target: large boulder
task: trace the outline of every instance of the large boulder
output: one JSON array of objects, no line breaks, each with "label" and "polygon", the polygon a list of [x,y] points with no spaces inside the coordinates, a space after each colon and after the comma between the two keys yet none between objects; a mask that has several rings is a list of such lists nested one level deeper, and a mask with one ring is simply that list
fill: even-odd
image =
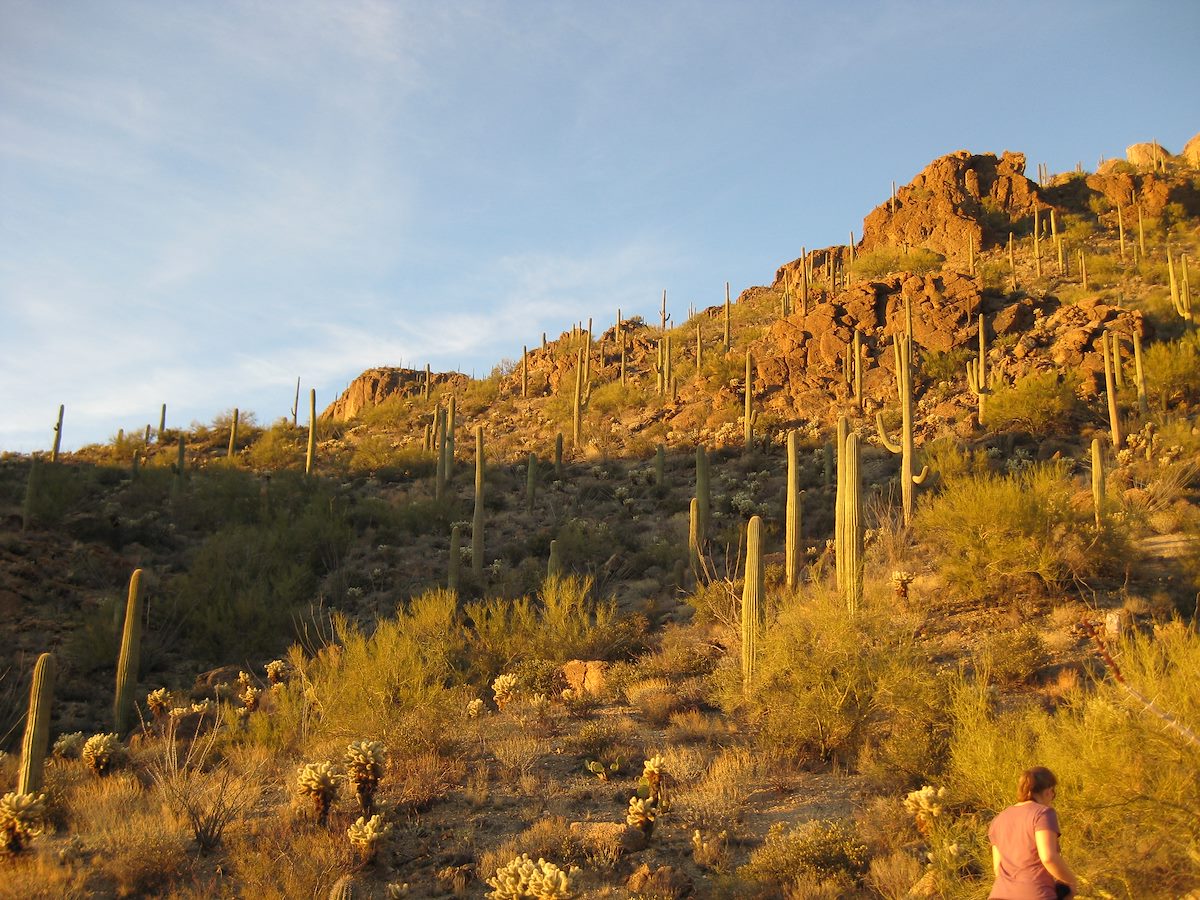
[{"label": "large boulder", "polygon": [[1181,152],[1180,156],[1186,164],[1193,167],[1200,168],[1200,132],[1187,142]]},{"label": "large boulder", "polygon": [[1157,142],[1134,143],[1126,148],[1126,158],[1129,163],[1136,167],[1154,168],[1162,161],[1170,159],[1171,154]]},{"label": "large boulder", "polygon": [[864,220],[860,253],[880,248],[924,247],[945,256],[966,259],[972,241],[976,248],[1002,243],[1010,230],[1021,230],[1017,223],[1031,216],[1037,185],[1024,176],[1025,158],[1024,154],[1005,152],[998,158],[993,154],[974,155],[964,150],[934,160],[907,185],[898,190],[894,209],[890,200],[876,207]]}]

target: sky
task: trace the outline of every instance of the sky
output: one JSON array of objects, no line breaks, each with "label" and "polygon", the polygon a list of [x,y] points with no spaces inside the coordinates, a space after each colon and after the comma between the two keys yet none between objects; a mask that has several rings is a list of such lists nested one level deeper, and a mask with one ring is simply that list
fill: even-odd
[{"label": "sky", "polygon": [[871,209],[936,157],[956,150],[1025,152],[1031,176],[1041,161],[1057,172],[1123,155],[1127,144],[1156,139],[1174,153],[1200,129],[1200,2],[1089,0],[769,2],[765,0],[579,0],[297,0],[196,3],[171,0],[0,0],[0,452],[48,449],[59,404],[66,406],[62,445],[69,450],[154,423],[164,402],[169,428],[209,422],[236,406],[265,426],[289,413],[298,377],[325,408],[362,370],[379,365],[455,370],[481,377],[541,340],[594,316],[597,334],[621,311],[655,321],[664,288],[674,321],[752,285],[771,283],[776,267],[810,248],[844,242]]}]

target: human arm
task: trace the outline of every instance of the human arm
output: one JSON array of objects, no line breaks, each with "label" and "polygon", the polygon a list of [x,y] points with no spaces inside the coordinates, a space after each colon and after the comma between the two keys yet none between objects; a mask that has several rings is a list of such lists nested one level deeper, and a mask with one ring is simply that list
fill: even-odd
[{"label": "human arm", "polygon": [[1000,874],[1001,856],[998,848],[994,845],[992,845],[992,857],[994,877],[998,878]]},{"label": "human arm", "polygon": [[[1040,829],[1035,831],[1035,841],[1039,857],[1046,870],[1057,880],[1066,884],[1070,887],[1072,894],[1078,894],[1078,884],[1072,871],[1060,854],[1058,835],[1055,831],[1048,829]],[[993,847],[993,855],[994,863],[997,858]]]}]

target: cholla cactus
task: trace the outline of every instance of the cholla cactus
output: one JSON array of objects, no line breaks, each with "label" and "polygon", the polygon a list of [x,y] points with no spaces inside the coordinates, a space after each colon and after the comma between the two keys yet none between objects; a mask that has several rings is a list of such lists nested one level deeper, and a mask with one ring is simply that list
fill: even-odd
[{"label": "cholla cactus", "polygon": [[485,704],[482,699],[476,698],[469,702],[466,709],[468,717],[472,719],[476,719],[482,716],[485,712]]},{"label": "cholla cactus", "polygon": [[248,672],[241,670],[238,674],[237,681],[238,687],[243,689],[253,684],[254,678]]},{"label": "cholla cactus", "polygon": [[166,688],[159,688],[149,693],[146,698],[147,706],[152,714],[156,719],[160,719],[167,715],[171,707],[170,702],[170,695]]},{"label": "cholla cactus", "polygon": [[83,732],[74,732],[61,735],[53,744],[52,752],[54,756],[60,759],[79,759],[85,743]]},{"label": "cholla cactus", "polygon": [[924,837],[928,835],[934,823],[943,811],[943,806],[941,802],[945,795],[945,787],[937,788],[927,785],[918,790],[911,792],[907,795],[904,803],[905,807],[915,818],[918,829]]},{"label": "cholla cactus", "polygon": [[336,797],[340,781],[344,776],[339,768],[328,762],[310,763],[300,766],[297,771],[297,792],[311,799],[318,824],[325,825],[330,805]]},{"label": "cholla cactus", "polygon": [[0,848],[7,852],[16,853],[22,851],[30,838],[43,832],[46,822],[45,793],[21,794],[13,792],[4,794],[0,799]]},{"label": "cholla cactus", "polygon": [[354,786],[355,794],[364,813],[370,815],[373,810],[373,798],[387,762],[388,752],[384,745],[377,741],[354,741],[348,747],[345,759],[347,780]]},{"label": "cholla cactus", "polygon": [[577,699],[577,692],[572,688],[569,687],[562,690],[561,694],[561,698],[564,703],[571,704]]},{"label": "cholla cactus", "polygon": [[399,900],[409,895],[409,883],[394,882],[386,884],[386,893],[388,900]]},{"label": "cholla cactus", "polygon": [[360,816],[350,827],[347,832],[350,843],[358,853],[362,862],[367,863],[372,862],[376,857],[379,842],[391,832],[391,825],[384,822],[379,814],[375,814],[369,820]]},{"label": "cholla cactus", "polygon": [[81,753],[81,757],[85,764],[100,776],[106,775],[119,760],[124,751],[115,733],[93,735],[84,744]]},{"label": "cholla cactus", "polygon": [[638,797],[647,800],[657,813],[665,812],[670,807],[666,797],[665,784],[668,774],[663,757],[658,753],[644,761],[644,768],[638,791]]},{"label": "cholla cactus", "polygon": [[282,660],[277,659],[266,664],[264,668],[269,683],[273,685],[283,683],[288,671],[286,663]]},{"label": "cholla cactus", "polygon": [[891,575],[891,582],[895,597],[899,600],[904,601],[908,599],[909,586],[915,579],[915,575],[911,572],[899,570],[894,570]]},{"label": "cholla cactus", "polygon": [[579,869],[572,867],[568,872],[540,858],[534,863],[527,854],[523,854],[497,870],[496,875],[486,881],[494,890],[487,895],[494,900],[524,900],[529,897],[538,900],[557,900],[571,897],[570,879]]},{"label": "cholla cactus", "polygon": [[513,699],[518,684],[518,680],[516,676],[508,673],[499,675],[492,684],[496,705],[501,709]]},{"label": "cholla cactus", "polygon": [[639,829],[648,837],[652,832],[657,815],[656,807],[649,799],[635,796],[630,799],[626,821],[627,825]]},{"label": "cholla cactus", "polygon": [[205,714],[212,710],[213,705],[211,701],[206,698],[200,702],[191,704],[190,711],[192,713]]},{"label": "cholla cactus", "polygon": [[244,705],[247,711],[253,712],[258,708],[261,694],[261,690],[253,685],[246,685],[239,698]]}]

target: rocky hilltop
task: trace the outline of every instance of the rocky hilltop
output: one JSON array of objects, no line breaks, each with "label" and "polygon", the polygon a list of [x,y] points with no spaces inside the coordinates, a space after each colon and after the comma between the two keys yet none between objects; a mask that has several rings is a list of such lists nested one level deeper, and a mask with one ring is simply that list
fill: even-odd
[{"label": "rocky hilltop", "polygon": [[[742,432],[728,414],[745,394],[744,351],[751,352],[754,397],[761,403],[767,432],[808,422],[824,429],[845,410],[852,391],[845,375],[857,332],[863,368],[861,412],[871,416],[895,395],[891,342],[910,314],[914,347],[929,360],[944,358],[959,366],[978,344],[979,317],[983,315],[993,375],[1011,382],[1033,371],[1068,368],[1081,376],[1081,394],[1090,398],[1102,387],[1101,335],[1106,332],[1151,339],[1154,326],[1125,300],[1141,283],[1129,276],[1084,284],[1087,255],[1126,253],[1131,261],[1137,257],[1139,220],[1165,229],[1200,216],[1193,140],[1175,157],[1156,144],[1134,144],[1123,161],[1110,159],[1097,173],[1074,172],[1028,179],[1024,153],[978,154],[960,151],[937,158],[865,217],[861,237],[855,244],[816,249],[778,267],[772,284],[745,289],[732,306],[735,333],[741,320],[766,318],[766,326],[735,334],[736,360],[725,352],[723,307],[709,307],[670,331],[674,384],[661,390],[663,402],[628,411],[604,423],[605,434],[591,445],[603,452],[656,425],[666,443],[737,443]],[[581,330],[577,327],[528,353],[523,365],[500,377],[496,394],[514,402],[468,416],[519,434],[513,453],[550,442],[563,427],[562,402],[570,402]],[[597,387],[620,381],[623,341],[627,381],[643,386],[658,384],[660,330],[636,319],[614,324],[591,337],[590,385]],[[375,368],[364,372],[323,414],[329,420],[345,423],[390,400],[419,397],[425,390],[425,374],[419,371]],[[921,427],[930,432],[946,426],[967,433],[974,401],[960,376]],[[434,373],[432,385],[464,387],[469,381],[457,373]]]}]

